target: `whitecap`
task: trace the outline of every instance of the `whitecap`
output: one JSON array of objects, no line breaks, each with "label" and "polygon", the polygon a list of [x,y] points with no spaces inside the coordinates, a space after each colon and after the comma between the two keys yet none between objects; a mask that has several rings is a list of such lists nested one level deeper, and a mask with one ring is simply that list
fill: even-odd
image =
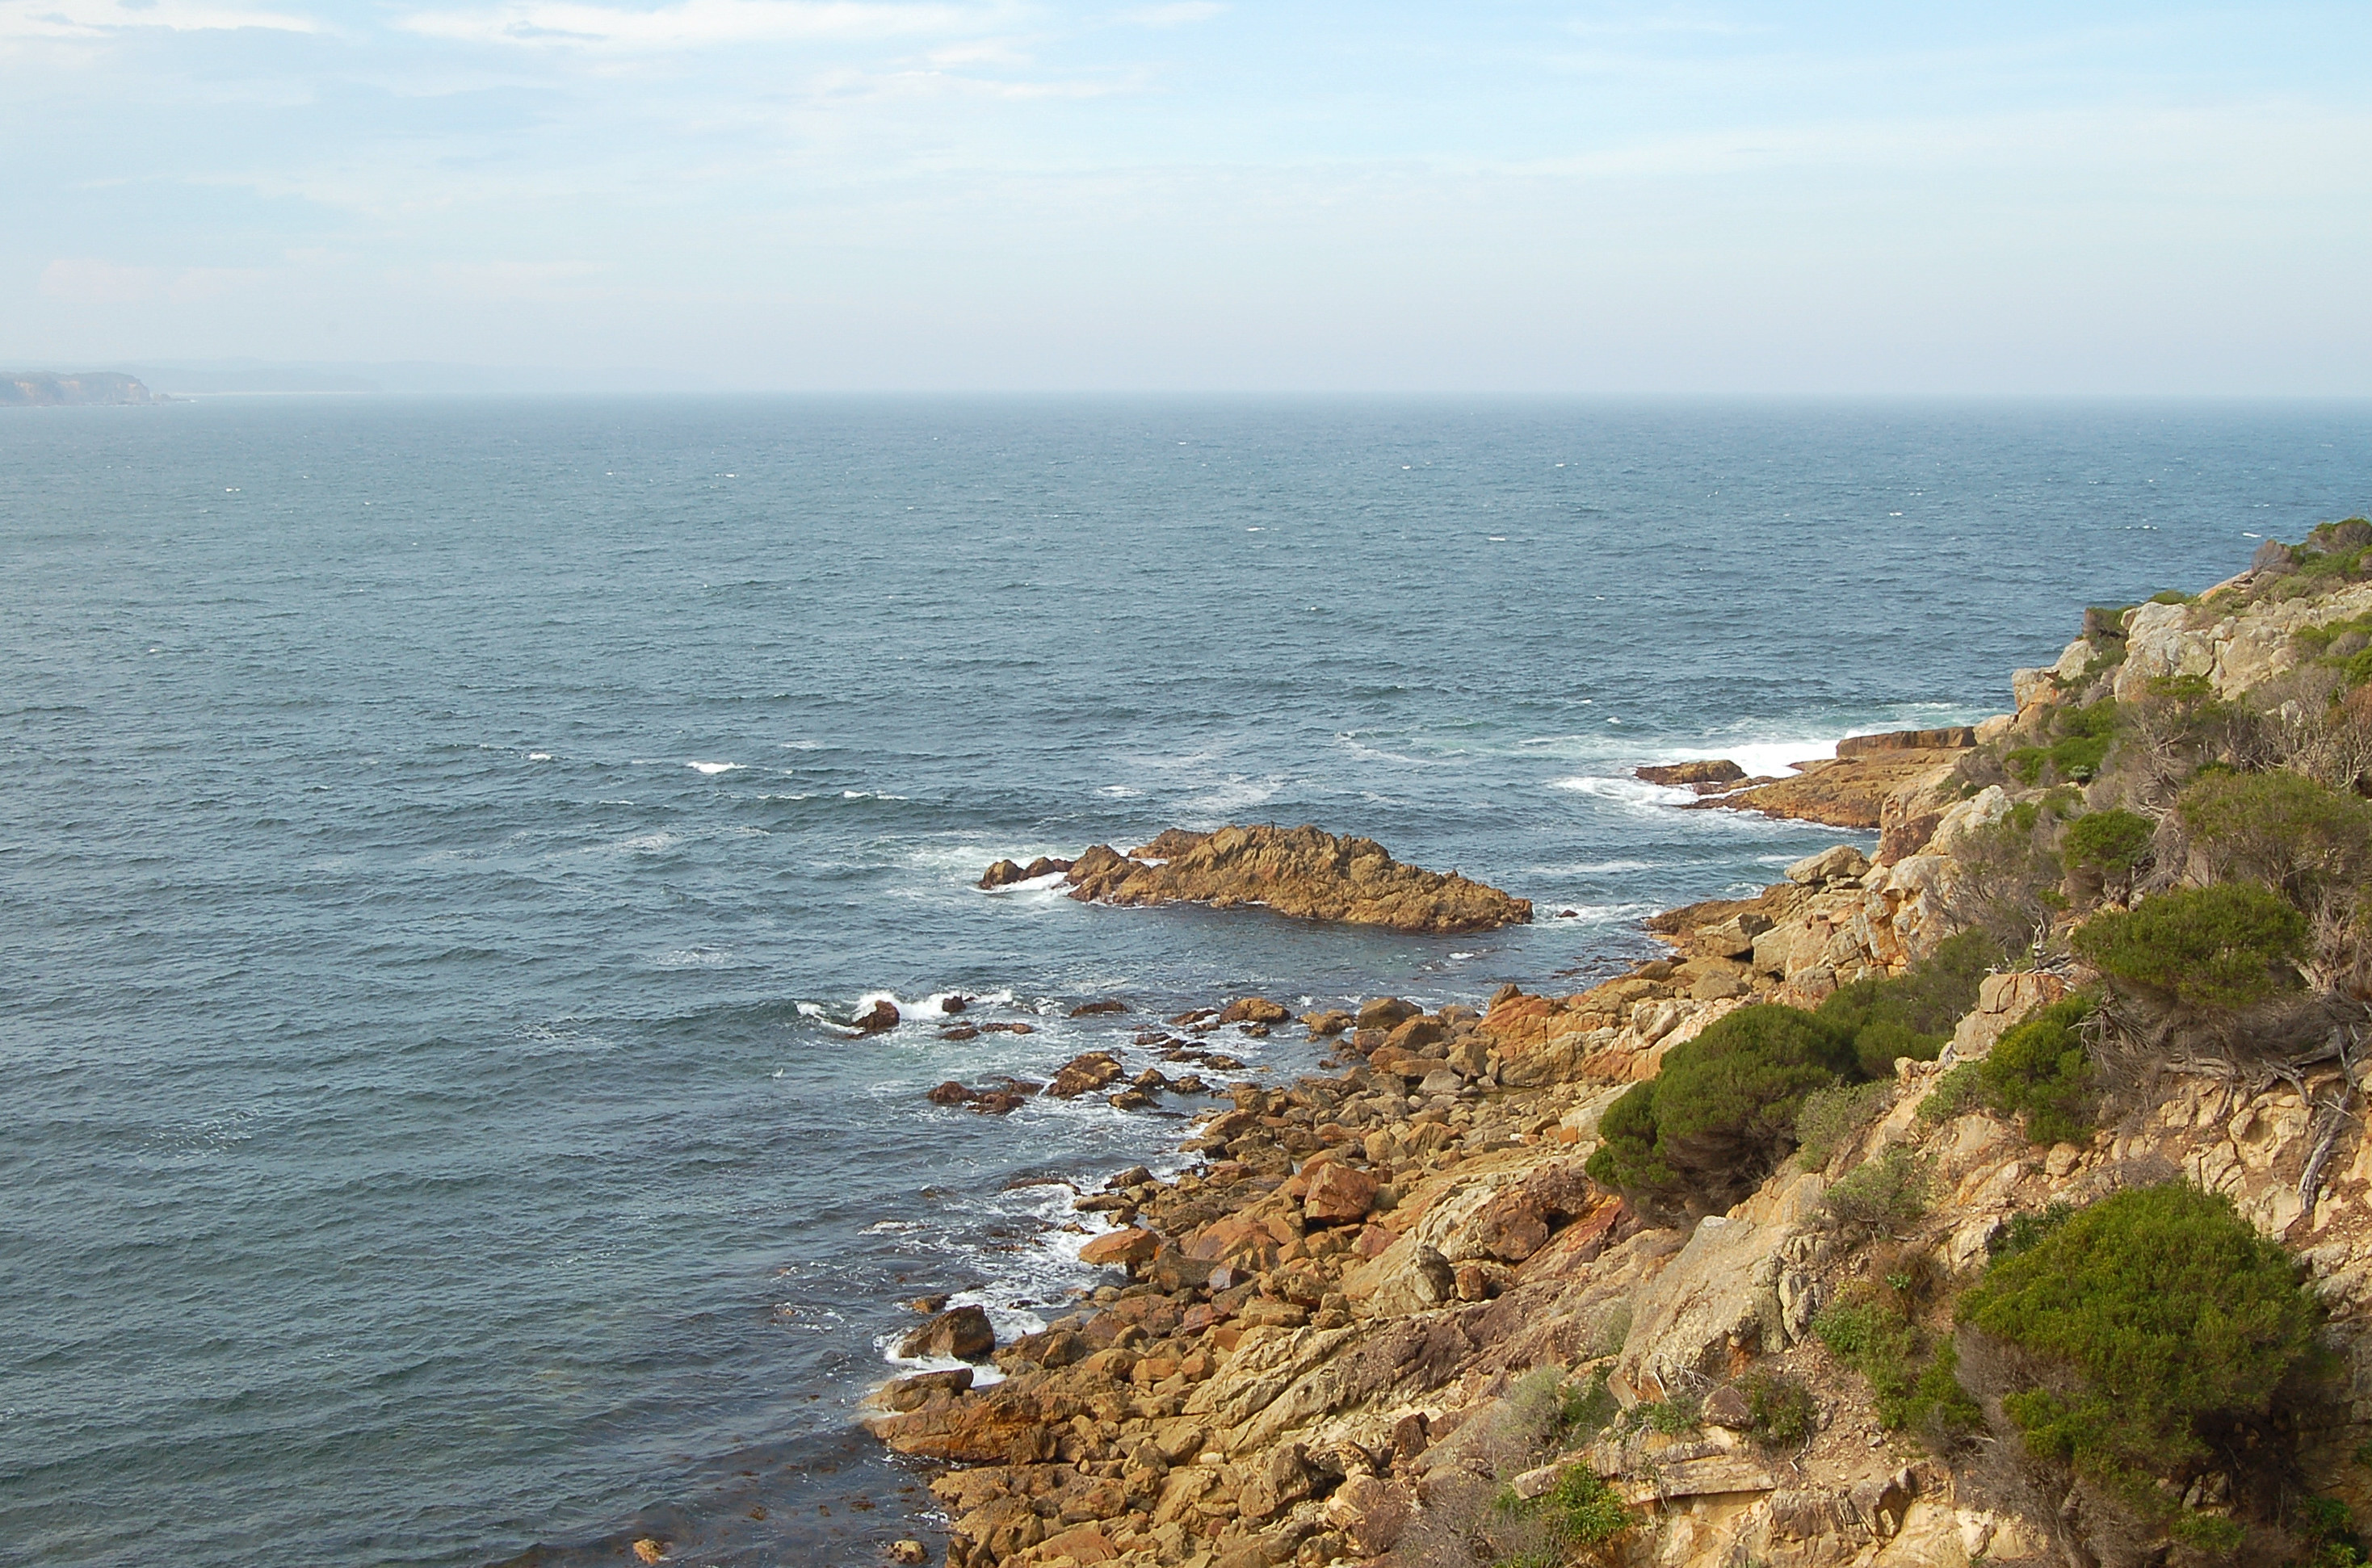
[{"label": "whitecap", "polygon": [[741,769],[745,765],[734,762],[692,761],[686,763],[690,768],[703,774],[712,776]]},{"label": "whitecap", "polygon": [[537,761],[545,761],[552,760],[552,754],[546,752],[528,752],[528,760]]}]

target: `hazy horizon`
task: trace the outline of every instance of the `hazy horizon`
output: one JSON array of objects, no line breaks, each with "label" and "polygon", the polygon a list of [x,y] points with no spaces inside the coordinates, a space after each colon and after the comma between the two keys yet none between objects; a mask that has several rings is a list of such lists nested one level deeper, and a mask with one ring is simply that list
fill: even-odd
[{"label": "hazy horizon", "polygon": [[67,370],[151,365],[467,367],[506,389],[643,379],[664,390],[1476,395],[2358,397],[2372,393],[2372,307],[2355,277],[2372,230],[2372,116],[2358,90],[2372,15],[2347,6],[1997,7],[1972,20],[1847,6],[1511,5],[1445,17],[1410,6],[954,4],[815,0],[0,0],[0,117],[20,152],[0,247],[0,366]]}]

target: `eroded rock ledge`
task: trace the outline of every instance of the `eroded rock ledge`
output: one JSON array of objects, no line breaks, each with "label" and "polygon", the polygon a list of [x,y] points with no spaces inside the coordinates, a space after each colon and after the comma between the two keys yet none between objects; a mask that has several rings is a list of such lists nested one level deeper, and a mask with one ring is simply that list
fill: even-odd
[{"label": "eroded rock ledge", "polygon": [[1310,824],[1294,828],[1228,825],[1208,834],[1172,829],[1124,854],[1105,844],[1093,845],[1072,863],[1041,860],[1027,867],[1001,860],[981,880],[988,889],[1061,870],[1076,899],[1124,905],[1189,902],[1222,909],[1258,905],[1287,916],[1382,927],[1410,933],[1450,935],[1530,922],[1531,903],[1454,872],[1439,873],[1400,863],[1373,839],[1331,834]]}]

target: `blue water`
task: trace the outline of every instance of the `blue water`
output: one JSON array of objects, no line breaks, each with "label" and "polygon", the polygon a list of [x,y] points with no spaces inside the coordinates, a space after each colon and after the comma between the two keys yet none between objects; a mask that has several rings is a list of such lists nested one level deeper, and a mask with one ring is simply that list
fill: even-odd
[{"label": "blue water", "polygon": [[[320,400],[12,412],[0,428],[0,1537],[19,1562],[238,1564],[614,1561],[621,1539],[657,1532],[709,1563],[863,1562],[913,1523],[914,1481],[848,1431],[913,1293],[972,1287],[1012,1325],[1083,1278],[1063,1250],[1061,1176],[1094,1178],[1173,1144],[1192,1101],[1157,1116],[1043,1103],[1000,1121],[928,1106],[932,1083],[1049,1067],[1172,1009],[1248,991],[1330,1002],[1386,991],[1471,1001],[1501,980],[1576,986],[1646,951],[1639,912],[1761,882],[1836,834],[1669,807],[1623,777],[1637,761],[1708,753],[1780,761],[1855,730],[1967,719],[2004,706],[2009,668],[2052,658],[2085,605],[2228,575],[2254,541],[2372,505],[2372,411],[2355,406],[1851,406]],[[1534,926],[1446,942],[1297,925],[1255,912],[1113,911],[971,886],[985,862],[1233,820],[1308,819],[1534,898]],[[834,1028],[873,993],[916,1005],[952,989],[1040,1032],[947,1043],[926,1021],[865,1041]],[[1284,1035],[1236,1049],[1279,1078],[1310,1060]],[[1110,995],[1135,1014],[1070,1021],[1069,1006]]]}]

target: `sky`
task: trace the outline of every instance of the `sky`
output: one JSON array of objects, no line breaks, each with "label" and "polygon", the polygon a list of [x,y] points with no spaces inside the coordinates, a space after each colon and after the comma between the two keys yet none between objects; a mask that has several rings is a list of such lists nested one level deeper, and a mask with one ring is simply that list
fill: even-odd
[{"label": "sky", "polygon": [[0,0],[0,366],[66,369],[145,361],[440,362],[719,389],[1838,395],[2372,395],[2372,6],[1642,4],[1103,4],[972,0]]}]

